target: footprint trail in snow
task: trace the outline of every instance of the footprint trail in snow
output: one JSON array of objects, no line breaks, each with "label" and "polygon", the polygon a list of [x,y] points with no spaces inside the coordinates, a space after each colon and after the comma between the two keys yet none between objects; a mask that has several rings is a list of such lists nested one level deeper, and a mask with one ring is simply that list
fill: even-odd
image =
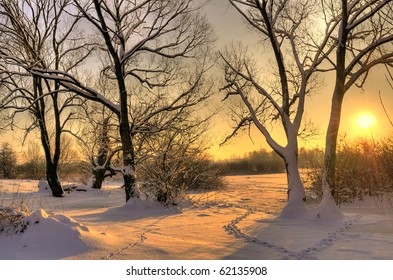
[{"label": "footprint trail in snow", "polygon": [[340,239],[341,239],[352,225],[358,221],[362,217],[359,215],[355,216],[344,223],[344,225],[328,235],[312,246],[306,248],[300,251],[296,251],[290,250],[284,247],[275,245],[252,236],[246,234],[236,225],[247,218],[251,214],[256,212],[256,210],[249,208],[246,213],[232,221],[228,224],[224,226],[225,231],[237,238],[246,241],[244,242],[252,243],[267,247],[272,250],[276,251],[282,255],[282,259],[296,259],[300,260],[305,259],[319,259],[314,255],[317,253],[332,245]]}]

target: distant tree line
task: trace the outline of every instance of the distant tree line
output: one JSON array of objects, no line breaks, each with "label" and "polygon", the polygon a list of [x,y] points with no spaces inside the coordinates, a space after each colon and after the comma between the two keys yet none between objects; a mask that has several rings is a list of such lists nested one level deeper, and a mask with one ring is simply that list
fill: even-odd
[{"label": "distant tree line", "polygon": [[284,163],[280,157],[274,152],[261,149],[262,150],[250,152],[241,157],[215,162],[220,171],[221,175],[229,175],[252,174],[261,174],[276,173],[280,173],[285,171],[285,167]]},{"label": "distant tree line", "polygon": [[[265,149],[260,150],[247,153],[242,156],[220,161],[216,161],[215,165],[218,167],[220,174],[225,175],[243,175],[280,173],[285,172],[285,166],[280,156],[279,156],[273,151],[269,151]],[[312,169],[317,166],[321,166],[323,161],[323,150],[319,148],[300,148],[298,158],[300,169]]]},{"label": "distant tree line", "polygon": [[[44,156],[40,145],[34,142],[28,143],[26,151],[18,153],[8,142],[4,142],[0,148],[0,179],[32,179],[37,180],[46,177],[46,165]],[[70,149],[67,156],[65,152],[59,166],[59,175],[64,179],[80,177],[81,169],[87,169],[88,163],[80,160],[75,156],[76,151]]]}]

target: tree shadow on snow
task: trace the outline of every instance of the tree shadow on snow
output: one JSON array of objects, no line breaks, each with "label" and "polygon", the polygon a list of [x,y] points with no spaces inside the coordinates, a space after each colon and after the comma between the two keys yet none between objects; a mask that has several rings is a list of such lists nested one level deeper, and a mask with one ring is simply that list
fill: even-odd
[{"label": "tree shadow on snow", "polygon": [[105,211],[101,213],[91,214],[78,216],[78,218],[84,218],[89,219],[90,222],[105,222],[109,221],[118,222],[122,222],[131,220],[135,220],[147,218],[154,218],[164,216],[168,216],[177,215],[182,213],[179,207],[173,206],[169,208],[161,204],[157,201],[146,200],[136,199],[132,199],[122,206],[110,208]]}]

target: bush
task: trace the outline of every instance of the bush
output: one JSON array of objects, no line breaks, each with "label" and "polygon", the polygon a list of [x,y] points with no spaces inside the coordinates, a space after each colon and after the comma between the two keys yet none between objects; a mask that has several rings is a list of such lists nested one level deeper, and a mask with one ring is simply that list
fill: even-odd
[{"label": "bush", "polygon": [[[334,196],[337,204],[350,203],[356,200],[361,200],[366,196],[379,197],[393,193],[393,143],[392,138],[378,142],[373,142],[365,140],[360,140],[350,143],[344,141],[338,145],[336,171],[336,180]],[[318,197],[322,196],[321,186],[322,180],[322,162],[316,162],[315,167],[310,169],[306,172],[305,180],[308,184],[309,188],[309,192]]]},{"label": "bush", "polygon": [[322,179],[322,172],[324,153],[321,149],[316,148],[309,150],[301,149],[299,153],[299,166],[302,170],[301,175],[305,186],[306,192],[306,201],[311,202],[315,202],[319,201],[322,197],[322,189],[321,185]]},{"label": "bush", "polygon": [[153,197],[165,205],[176,204],[180,198],[184,196],[188,190],[213,190],[223,188],[224,184],[222,179],[218,174],[218,169],[214,167],[212,161],[203,155],[193,153],[189,155],[181,157],[175,157],[167,158],[164,162],[159,160],[146,162],[138,171],[138,181],[140,181],[140,189],[141,193],[148,197]]},{"label": "bush", "polygon": [[0,232],[13,233],[24,232],[28,224],[24,219],[30,214],[28,209],[23,203],[18,205],[14,205],[6,207],[4,206],[0,206]]}]

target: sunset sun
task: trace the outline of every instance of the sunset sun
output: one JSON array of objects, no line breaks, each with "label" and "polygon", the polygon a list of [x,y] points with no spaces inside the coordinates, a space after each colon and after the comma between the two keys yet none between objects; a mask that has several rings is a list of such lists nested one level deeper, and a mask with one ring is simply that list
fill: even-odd
[{"label": "sunset sun", "polygon": [[369,128],[375,124],[377,120],[376,120],[375,116],[370,113],[362,113],[357,119],[357,124],[360,128],[364,129]]}]

